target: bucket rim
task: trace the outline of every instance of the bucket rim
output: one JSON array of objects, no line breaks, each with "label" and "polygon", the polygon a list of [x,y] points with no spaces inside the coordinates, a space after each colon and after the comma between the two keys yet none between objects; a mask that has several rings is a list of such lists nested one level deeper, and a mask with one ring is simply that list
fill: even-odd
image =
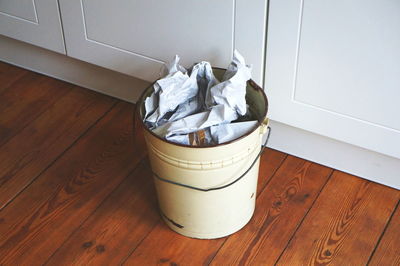
[{"label": "bucket rim", "polygon": [[[195,146],[177,143],[167,140],[159,136],[153,132],[147,127],[143,121],[143,119],[140,114],[140,108],[144,102],[146,93],[157,81],[152,82],[149,86],[144,89],[139,98],[139,99],[135,105],[135,118],[133,119],[138,119],[140,124],[144,129],[146,131],[156,138],[166,143],[177,146],[181,147],[197,149],[203,149],[219,147],[231,144],[239,141],[250,135],[262,125],[264,120],[267,118],[268,107],[269,107],[268,99],[263,89],[254,81],[251,79],[247,81],[247,85],[253,87],[256,91],[260,91],[264,99],[265,103],[265,109],[262,118],[258,120],[258,122],[254,129],[239,137],[230,141],[219,144],[210,145],[206,146]],[[224,68],[212,67],[213,70],[227,70]]]}]

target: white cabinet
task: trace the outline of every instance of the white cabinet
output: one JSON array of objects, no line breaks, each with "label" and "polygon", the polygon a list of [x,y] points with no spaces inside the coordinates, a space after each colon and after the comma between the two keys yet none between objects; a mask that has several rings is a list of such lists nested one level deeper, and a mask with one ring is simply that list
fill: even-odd
[{"label": "white cabinet", "polygon": [[270,100],[270,116],[274,120],[302,129],[400,159],[400,2],[389,0],[376,1],[372,0],[335,1],[319,0],[270,0],[269,11],[269,21],[267,41],[266,87]]},{"label": "white cabinet", "polygon": [[39,46],[61,53],[65,54],[65,50],[59,13],[58,2],[55,0],[0,0],[0,34]]},{"label": "white cabinet", "polygon": [[226,67],[231,59],[233,51],[236,47],[254,67],[253,73],[256,80],[261,83],[263,74],[263,61],[265,30],[266,0],[218,0],[175,0],[167,1],[145,0],[59,0],[65,36],[67,55],[76,58],[149,81],[157,80],[163,62],[171,60],[175,54],[180,55],[183,64],[187,66],[202,60],[208,60],[215,66]]}]

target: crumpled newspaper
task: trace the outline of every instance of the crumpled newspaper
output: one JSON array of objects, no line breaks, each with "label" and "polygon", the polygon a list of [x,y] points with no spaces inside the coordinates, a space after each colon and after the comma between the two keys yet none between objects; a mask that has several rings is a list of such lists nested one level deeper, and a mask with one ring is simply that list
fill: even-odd
[{"label": "crumpled newspaper", "polygon": [[245,97],[247,81],[251,78],[251,67],[245,64],[244,58],[235,50],[232,62],[228,67],[221,81],[217,80],[213,73],[210,63],[204,61],[194,65],[189,71],[179,64],[179,57],[175,56],[174,60],[166,65],[166,76],[154,83],[154,91],[145,101],[145,113],[144,122],[154,133],[170,141],[182,144],[193,145],[207,145],[218,144],[233,140],[247,133],[257,125],[257,121],[251,121],[230,123],[248,113]]}]

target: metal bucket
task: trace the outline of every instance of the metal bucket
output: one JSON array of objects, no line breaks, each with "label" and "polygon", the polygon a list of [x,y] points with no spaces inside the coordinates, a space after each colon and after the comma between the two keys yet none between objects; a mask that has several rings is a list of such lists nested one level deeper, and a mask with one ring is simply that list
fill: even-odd
[{"label": "metal bucket", "polygon": [[[141,122],[143,128],[158,197],[159,204],[162,217],[169,227],[180,234],[193,238],[210,239],[227,236],[237,231],[247,224],[254,212],[259,165],[259,158],[265,145],[262,146],[262,137],[269,129],[267,116],[268,103],[265,92],[251,80],[247,84],[246,100],[251,112],[257,116],[258,126],[251,132],[235,140],[214,146],[196,147],[169,142],[154,134]],[[144,107],[144,100],[154,91],[151,85],[143,93],[137,105],[138,120],[143,121]],[[224,69],[212,68],[216,77],[220,78],[224,73]]]}]

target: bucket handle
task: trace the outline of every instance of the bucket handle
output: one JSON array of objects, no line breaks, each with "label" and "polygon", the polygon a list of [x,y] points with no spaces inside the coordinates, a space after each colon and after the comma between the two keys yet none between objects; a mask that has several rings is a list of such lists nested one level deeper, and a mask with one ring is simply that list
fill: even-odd
[{"label": "bucket handle", "polygon": [[161,177],[154,172],[153,173],[155,177],[161,181],[187,188],[204,192],[206,192],[223,189],[230,186],[234,184],[243,178],[252,168],[260,157],[264,151],[267,145],[270,136],[271,130],[271,129],[268,125],[267,128],[267,137],[265,142],[262,146],[260,151],[248,169],[241,175],[230,183],[218,187],[208,188],[209,189],[200,188],[181,183],[169,180]]}]

